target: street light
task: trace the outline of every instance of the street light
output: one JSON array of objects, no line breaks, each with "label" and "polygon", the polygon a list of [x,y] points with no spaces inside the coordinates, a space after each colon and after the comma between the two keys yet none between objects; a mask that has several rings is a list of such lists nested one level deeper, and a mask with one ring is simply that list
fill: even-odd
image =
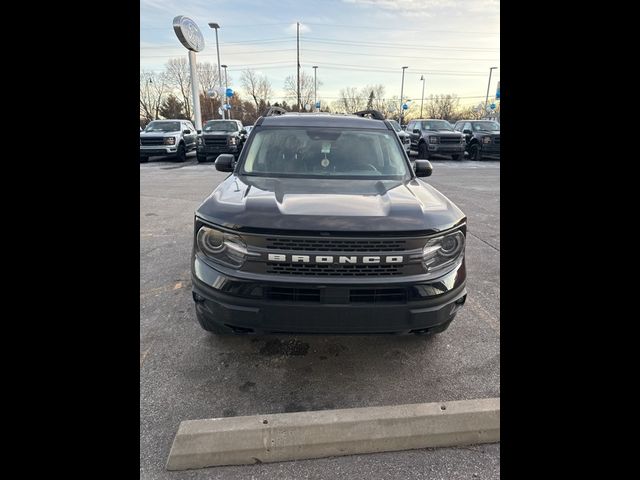
[{"label": "street light", "polygon": [[423,83],[422,94],[421,106],[420,117],[422,119],[424,97],[425,81],[426,80],[423,74],[420,79]]},{"label": "street light", "polygon": [[[222,81],[221,72],[220,57],[218,39],[218,30],[220,27],[218,23],[213,23],[213,22],[208,24],[211,28],[215,30],[216,39],[217,59],[219,73],[219,77],[220,89],[222,89]],[[224,109],[222,112],[222,116],[223,120],[225,118],[224,113]]]},{"label": "street light", "polygon": [[409,68],[407,67],[409,66],[403,66],[402,69],[402,83],[401,87],[400,106],[400,117],[399,115],[400,122],[399,122],[402,127],[403,119],[403,107],[402,109],[403,103],[403,93],[404,81],[405,69]]},{"label": "street light", "polygon": [[488,104],[488,97],[490,86],[492,70],[495,69],[499,68],[497,67],[491,67],[490,70],[489,80],[486,94],[485,105],[484,109],[486,114]]},{"label": "street light", "polygon": [[[226,90],[228,89],[228,84],[227,69],[227,65],[221,65],[221,67],[225,69],[225,94],[224,92],[225,99],[225,104],[229,106],[229,98],[226,94]],[[228,114],[228,118],[231,119],[231,113],[230,109],[227,109]]]},{"label": "street light", "polygon": [[317,106],[317,70],[318,66],[314,66],[312,67],[314,70],[314,108],[317,112],[318,111]]}]

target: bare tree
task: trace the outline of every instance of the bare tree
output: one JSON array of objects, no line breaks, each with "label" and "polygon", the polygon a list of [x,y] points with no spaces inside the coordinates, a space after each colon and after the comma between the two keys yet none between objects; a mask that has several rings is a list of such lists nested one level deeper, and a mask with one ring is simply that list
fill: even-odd
[{"label": "bare tree", "polygon": [[261,104],[266,104],[269,100],[272,94],[272,90],[271,85],[266,76],[261,76],[252,70],[248,69],[242,73],[241,80],[241,84],[247,94],[251,96],[256,106],[256,111],[259,111]]},{"label": "bare tree", "polygon": [[431,95],[425,104],[425,108],[428,118],[441,119],[448,120],[454,118],[458,109],[459,111],[459,98],[453,94],[448,94],[444,95]]},{"label": "bare tree", "polygon": [[166,65],[166,75],[169,85],[178,92],[181,98],[187,118],[192,118],[191,111],[191,82],[189,65],[185,57],[182,57],[170,59]]},{"label": "bare tree", "polygon": [[163,103],[167,93],[167,86],[165,76],[154,72],[144,71],[140,73],[140,115],[149,121],[158,119],[160,113],[160,109]]},{"label": "bare tree", "polygon": [[198,83],[203,95],[207,96],[208,90],[218,88],[220,87],[217,65],[207,62],[197,63]]},{"label": "bare tree", "polygon": [[[301,108],[304,109],[305,105],[312,105],[314,97],[314,77],[301,70],[300,73],[300,94]],[[296,105],[293,109],[293,111],[297,111],[297,82],[295,74],[286,78],[284,84],[285,97],[293,101]],[[318,80],[317,85],[318,87],[322,86],[322,82]]]}]

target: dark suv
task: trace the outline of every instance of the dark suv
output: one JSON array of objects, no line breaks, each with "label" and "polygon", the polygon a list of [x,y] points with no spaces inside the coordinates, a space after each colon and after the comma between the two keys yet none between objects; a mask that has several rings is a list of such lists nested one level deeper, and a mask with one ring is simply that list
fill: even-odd
[{"label": "dark suv", "polygon": [[459,133],[454,131],[450,123],[444,120],[423,119],[409,121],[406,130],[411,137],[411,149],[418,152],[418,159],[430,159],[434,154],[443,155],[451,155],[453,160],[459,160],[464,158],[464,137]]},{"label": "dark suv", "polygon": [[428,160],[415,160],[413,167],[393,127],[379,112],[373,111],[373,118],[363,118],[365,111],[354,115],[334,115],[323,113],[284,113],[268,114],[258,119],[237,164],[231,154],[220,155],[214,164],[217,170],[231,173],[195,211],[192,265],[192,289],[197,319],[203,329],[218,334],[324,333],[329,334],[430,334],[445,331],[467,298],[465,257],[466,217],[450,200],[420,178],[429,176],[433,170]]},{"label": "dark suv", "polygon": [[241,151],[246,138],[247,133],[240,121],[236,120],[211,120],[204,123],[202,131],[198,131],[197,146],[197,158],[198,162],[205,162],[209,156],[216,156],[226,153],[234,155],[237,159]]},{"label": "dark suv", "polygon": [[460,120],[455,125],[454,130],[462,133],[465,137],[466,149],[471,160],[480,160],[484,157],[500,157],[500,124],[492,120]]}]

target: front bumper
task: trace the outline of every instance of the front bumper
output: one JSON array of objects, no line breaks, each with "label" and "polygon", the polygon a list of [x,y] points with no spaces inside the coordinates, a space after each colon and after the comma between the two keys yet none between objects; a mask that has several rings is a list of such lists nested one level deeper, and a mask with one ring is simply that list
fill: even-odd
[{"label": "front bumper", "polygon": [[465,149],[465,144],[428,144],[428,151],[432,153],[447,155],[456,154],[463,154]]},{"label": "front bumper", "polygon": [[167,155],[172,155],[177,153],[177,146],[173,145],[174,146],[140,146],[140,156]]},{"label": "front bumper", "polygon": [[237,145],[198,145],[196,149],[198,156],[210,156],[224,154],[237,154],[239,151]]},{"label": "front bumper", "polygon": [[193,294],[198,314],[205,317],[210,322],[226,325],[238,333],[268,334],[279,333],[314,334],[419,334],[448,325],[466,299],[466,269],[464,261],[454,270],[437,279],[415,283],[403,283],[396,277],[392,283],[388,278],[381,278],[378,284],[358,284],[355,278],[353,284],[332,284],[327,278],[319,279],[317,283],[306,284],[271,281],[250,281],[231,277],[220,272],[195,257],[192,264]]},{"label": "front bumper", "polygon": [[490,143],[488,144],[482,144],[481,149],[481,154],[484,155],[491,156],[495,156],[499,157],[500,155],[500,145],[498,144]]}]

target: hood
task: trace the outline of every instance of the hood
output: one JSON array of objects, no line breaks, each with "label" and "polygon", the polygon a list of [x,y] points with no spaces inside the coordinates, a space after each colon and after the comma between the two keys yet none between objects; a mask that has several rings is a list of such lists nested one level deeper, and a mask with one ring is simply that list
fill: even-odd
[{"label": "hood", "polygon": [[209,137],[210,136],[232,136],[236,135],[236,136],[240,133],[235,131],[234,132],[216,131],[204,132],[203,130],[202,135]]},{"label": "hood", "polygon": [[464,214],[437,190],[419,179],[399,180],[358,180],[243,177],[232,175],[222,182],[197,210],[196,214],[215,224],[241,231],[249,231],[257,229],[299,231],[356,232],[425,232],[432,233],[453,227],[465,219]]},{"label": "hood", "polygon": [[443,130],[439,131],[433,130],[424,130],[423,132],[427,135],[449,136],[453,136],[458,137],[462,136],[462,133],[455,131],[447,131]]},{"label": "hood", "polygon": [[171,136],[180,135],[180,130],[175,130],[177,131],[167,132],[140,132],[140,136],[143,137],[160,137]]}]

